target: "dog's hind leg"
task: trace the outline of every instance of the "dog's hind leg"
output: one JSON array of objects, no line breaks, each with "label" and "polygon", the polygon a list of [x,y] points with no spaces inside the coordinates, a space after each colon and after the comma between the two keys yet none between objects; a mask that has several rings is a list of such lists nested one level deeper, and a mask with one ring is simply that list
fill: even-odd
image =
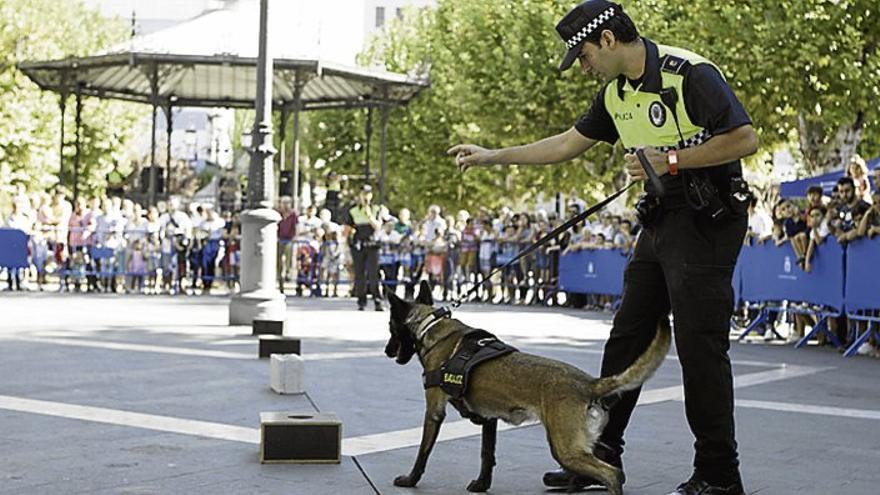
[{"label": "dog's hind leg", "polygon": [[591,452],[595,440],[588,437],[588,418],[585,405],[581,403],[559,404],[546,414],[543,419],[544,424],[553,457],[564,468],[574,473],[599,480],[608,490],[611,495],[622,495],[622,475],[621,470],[595,457]]},{"label": "dog's hind leg", "polygon": [[445,418],[446,395],[437,387],[426,390],[426,410],[424,420],[422,437],[417,457],[411,472],[407,475],[398,476],[393,482],[395,486],[404,487],[415,487],[424,472],[427,461],[438,436],[441,424]]},{"label": "dog's hind leg", "polygon": [[485,492],[490,488],[492,480],[492,474],[495,463],[495,454],[497,431],[497,419],[489,419],[482,426],[481,465],[481,469],[478,478],[470,482],[467,488],[468,492]]}]

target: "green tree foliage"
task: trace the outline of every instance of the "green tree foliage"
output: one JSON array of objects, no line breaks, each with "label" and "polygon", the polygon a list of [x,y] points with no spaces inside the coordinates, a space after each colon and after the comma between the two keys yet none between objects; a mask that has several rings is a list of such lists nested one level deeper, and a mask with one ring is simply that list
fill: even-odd
[{"label": "green tree foliage", "polygon": [[[530,200],[537,191],[575,190],[597,195],[609,192],[612,176],[621,170],[609,158],[610,147],[599,148],[562,167],[510,167],[472,170],[461,176],[445,152],[448,147],[460,141],[475,142],[488,146],[507,146],[537,139],[568,129],[585,109],[600,86],[598,81],[570,77],[556,72],[562,47],[552,26],[566,8],[557,2],[532,0],[520,2],[440,2],[437,10],[410,11],[406,22],[394,25],[368,55],[368,60],[383,60],[388,71],[411,72],[430,64],[431,86],[407,107],[390,112],[387,190],[391,206],[408,205],[422,211],[429,203],[464,207],[493,206],[513,200]],[[320,155],[333,167],[337,161],[351,165],[362,163],[362,156],[363,116],[342,113],[314,115],[312,135],[325,154]],[[373,143],[373,172],[378,168],[378,144]]]},{"label": "green tree foliage", "polygon": [[[124,39],[127,33],[124,23],[103,19],[98,12],[85,8],[79,0],[0,0],[0,191],[11,191],[20,183],[30,190],[45,190],[58,184],[60,141],[60,120],[59,95],[42,91],[15,67],[24,61],[56,59],[92,54]],[[82,145],[79,188],[84,193],[101,192],[106,186],[106,175],[113,167],[113,162],[122,160],[137,116],[149,113],[148,107],[83,98],[81,141]],[[65,149],[65,184],[68,191],[72,190],[75,125],[74,121],[75,99],[71,96],[67,101],[65,140],[69,145]]]},{"label": "green tree foliage", "polygon": [[[594,197],[609,193],[615,178],[620,182],[620,148],[601,145],[564,166],[483,168],[460,175],[444,152],[452,143],[473,142],[493,148],[532,141],[568,129],[587,108],[601,83],[574,70],[560,75],[556,69],[565,49],[553,28],[572,3],[555,0],[487,1],[439,0],[437,8],[408,13],[404,22],[392,24],[364,55],[364,64],[380,63],[394,72],[414,72],[430,67],[431,87],[408,106],[392,112],[389,134],[389,203],[393,206],[409,205],[421,209],[434,201],[446,206],[476,207],[531,199],[536,192],[572,191]],[[858,146],[865,157],[880,153],[877,131],[880,125],[876,102],[880,93],[880,63],[877,56],[878,12],[871,10],[872,0],[761,0],[722,2],[703,0],[646,0],[624,4],[643,34],[658,42],[685,47],[708,57],[720,66],[755,122],[765,152],[796,142],[805,158],[808,171],[842,164]],[[350,112],[321,113],[311,117],[311,152],[334,166],[353,167],[362,160],[363,118]]]}]

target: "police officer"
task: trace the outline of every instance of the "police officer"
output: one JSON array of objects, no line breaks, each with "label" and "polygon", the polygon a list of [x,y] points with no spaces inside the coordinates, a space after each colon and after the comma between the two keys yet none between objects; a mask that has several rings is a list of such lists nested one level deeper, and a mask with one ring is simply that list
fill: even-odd
[{"label": "police officer", "polygon": [[354,292],[357,298],[358,310],[364,310],[367,301],[366,296],[367,289],[372,294],[376,311],[382,311],[383,307],[380,298],[378,287],[378,264],[379,244],[375,240],[374,236],[381,226],[379,219],[379,207],[371,204],[372,196],[372,189],[370,185],[364,185],[357,198],[354,205],[347,212],[344,223],[344,235],[349,241],[352,256],[354,271]]},{"label": "police officer", "polygon": [[[741,177],[740,159],[757,151],[757,139],[748,116],[715,64],[690,51],[661,45],[642,37],[621,6],[604,0],[587,0],[570,11],[555,27],[568,49],[559,70],[566,70],[578,59],[583,75],[595,74],[606,82],[587,110],[568,131],[527,145],[492,150],[473,145],[459,145],[450,149],[461,169],[492,164],[544,164],[566,161],[584,152],[600,141],[613,144],[620,140],[626,150],[625,169],[632,181],[647,178],[634,151],[640,148],[663,184],[660,191],[648,183],[637,209],[644,227],[624,275],[624,292],[603,357],[601,374],[607,376],[623,371],[646,349],[653,337],[658,319],[674,314],[676,346],[683,373],[686,417],[696,439],[693,475],[669,495],[743,495],[734,431],[732,374],[729,356],[728,326],[733,304],[731,277],[747,224],[748,189]],[[593,453],[622,468],[623,434],[639,394],[638,390],[626,393],[610,404],[609,421]],[[560,470],[544,474],[547,486],[599,486],[598,481]]]}]

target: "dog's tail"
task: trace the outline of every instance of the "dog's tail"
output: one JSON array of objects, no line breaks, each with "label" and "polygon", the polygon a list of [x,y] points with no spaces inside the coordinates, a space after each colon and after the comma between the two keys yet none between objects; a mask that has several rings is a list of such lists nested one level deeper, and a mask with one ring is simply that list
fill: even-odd
[{"label": "dog's tail", "polygon": [[657,329],[656,335],[647,349],[634,363],[621,373],[611,376],[601,378],[592,383],[592,388],[593,397],[602,397],[615,393],[619,393],[635,389],[649,379],[662,363],[669,349],[671,337],[671,330],[667,317],[661,317]]}]

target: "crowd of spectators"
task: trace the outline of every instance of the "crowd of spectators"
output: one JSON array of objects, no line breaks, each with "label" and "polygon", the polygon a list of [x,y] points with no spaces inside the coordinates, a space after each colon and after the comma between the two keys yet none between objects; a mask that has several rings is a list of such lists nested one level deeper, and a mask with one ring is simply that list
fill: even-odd
[{"label": "crowd of spectators", "polygon": [[[769,213],[760,209],[754,200],[749,211],[749,230],[745,240],[746,244],[755,243],[774,242],[777,246],[790,245],[797,264],[806,272],[812,272],[815,252],[818,246],[825,242],[851,243],[861,238],[872,238],[880,234],[880,174],[880,167],[874,171],[874,177],[870,177],[864,161],[856,156],[848,168],[847,173],[837,181],[828,196],[820,185],[810,186],[804,200],[785,198],[777,200]],[[789,342],[795,342],[804,336],[804,326],[815,324],[815,318],[804,315],[793,315],[792,320],[793,330],[788,337]],[[830,321],[830,326],[841,342],[846,342],[848,337],[848,321],[844,317]],[[880,343],[872,339],[859,353],[880,355]],[[768,340],[775,335],[769,326],[777,324],[772,317],[764,333]],[[819,335],[820,344],[825,344],[824,335]]]},{"label": "crowd of spectators", "polygon": [[[381,228],[373,235],[378,247],[381,284],[392,291],[402,286],[404,296],[411,296],[415,285],[422,279],[428,280],[437,291],[437,299],[450,300],[487,278],[473,297],[483,301],[513,304],[542,303],[556,285],[559,254],[587,249],[618,249],[627,252],[631,249],[637,230],[632,219],[604,213],[592,222],[586,221],[493,277],[487,279],[493,270],[509,261],[523,248],[554,229],[563,221],[556,213],[541,209],[531,212],[516,212],[504,206],[496,213],[484,208],[474,213],[464,210],[445,212],[438,205],[431,205],[422,217],[415,217],[407,207],[394,212],[380,205]],[[333,297],[341,294],[339,284],[347,286],[352,279],[352,259],[342,226],[335,221],[341,218],[328,208],[307,207],[303,215],[295,213],[289,198],[281,197],[279,210],[283,218],[278,227],[281,244],[279,279],[295,284],[297,294],[314,294]],[[569,213],[576,214],[582,206],[576,202],[570,202]]]},{"label": "crowd of spectators", "polygon": [[[122,197],[79,198],[72,203],[62,194],[20,192],[14,196],[0,226],[21,230],[27,234],[30,269],[6,269],[8,288],[69,291],[168,294],[208,293],[221,286],[230,292],[236,290],[240,263],[240,225],[237,213],[216,211],[210,204],[184,203],[176,198],[149,208]],[[381,228],[374,236],[380,247],[380,273],[382,285],[410,296],[420,280],[425,279],[438,289],[438,299],[451,299],[489,276],[494,269],[512,258],[521,249],[564,222],[554,211],[516,212],[504,206],[496,213],[484,208],[472,214],[464,209],[451,214],[432,204],[420,218],[413,215],[407,207],[394,212],[380,205]],[[280,197],[277,208],[280,213],[278,271],[280,290],[293,289],[296,294],[336,297],[350,295],[352,263],[350,249],[339,221],[342,204],[329,198],[323,209],[308,205],[301,214],[295,211],[291,197]],[[542,303],[555,290],[559,254],[592,249],[630,250],[639,226],[630,218],[603,213],[592,221],[586,220],[547,245],[487,280],[474,297],[480,300],[515,304]],[[575,214],[585,206],[582,201],[571,201],[566,214]],[[609,301],[589,299],[592,306],[603,307]]]},{"label": "crowd of spectators", "polygon": [[56,277],[59,291],[117,292],[158,294],[207,293],[221,283],[231,290],[238,279],[240,226],[238,217],[230,212],[217,212],[211,206],[191,203],[184,207],[178,200],[158,203],[155,207],[145,208],[131,200],[114,197],[79,198],[71,204],[62,193],[51,195],[45,193],[27,194],[20,192],[14,196],[9,214],[4,216],[3,226],[23,231],[29,236],[28,252],[31,268],[7,270],[8,289],[21,290],[30,272],[37,290],[44,290],[49,275]]},{"label": "crowd of spectators", "polygon": [[754,242],[761,243],[771,240],[777,245],[790,244],[800,267],[809,272],[811,268],[812,255],[816,247],[830,237],[841,243],[847,243],[863,237],[871,238],[880,233],[880,189],[872,192],[870,182],[864,181],[860,187],[850,175],[839,178],[828,197],[821,186],[810,186],[805,201],[798,201],[788,198],[779,199],[773,206],[771,215],[759,209],[754,199],[749,212],[749,227],[746,243]]}]

